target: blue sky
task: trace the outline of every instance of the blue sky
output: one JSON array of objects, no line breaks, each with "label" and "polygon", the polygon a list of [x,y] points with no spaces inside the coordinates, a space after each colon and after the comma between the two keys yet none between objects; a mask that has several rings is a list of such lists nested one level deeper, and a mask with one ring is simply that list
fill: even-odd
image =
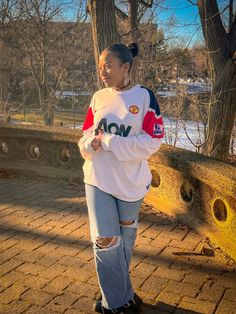
[{"label": "blue sky", "polygon": [[[177,44],[182,42],[185,45],[193,46],[197,42],[203,41],[201,28],[198,13],[197,6],[192,5],[191,3],[186,0],[158,0],[159,4],[156,9],[156,22],[158,25],[158,27],[164,30],[165,36],[169,44]],[[76,10],[73,9],[80,4],[82,5],[80,13],[85,12],[86,0],[72,0],[68,2],[71,4],[67,5],[67,9],[64,13],[65,18],[71,20],[76,19]],[[126,10],[126,6],[122,6],[121,4],[119,5],[122,9]],[[169,25],[171,19],[172,23],[171,28]],[[120,1],[115,1],[117,5]]]},{"label": "blue sky", "polygon": [[[159,28],[163,29],[165,36],[169,44],[182,44],[190,47],[197,43],[203,43],[203,38],[202,33],[197,6],[192,4],[187,0],[159,0],[154,2],[158,3],[155,13],[156,13],[156,17],[155,21],[158,25]],[[87,0],[69,0],[67,8],[64,13],[64,18],[71,20],[76,19],[76,12],[75,8],[80,4],[82,5],[80,13],[84,14]],[[221,9],[225,7],[229,0],[218,0],[218,3]],[[190,0],[195,4],[198,0]],[[227,18],[228,13],[226,9],[225,15]],[[128,6],[120,5],[124,9]],[[116,4],[120,3],[120,1],[115,1]],[[236,3],[234,8],[236,10]]]},{"label": "blue sky", "polygon": [[[180,40],[186,44],[190,46],[203,41],[201,27],[197,7],[186,0],[167,0],[159,7],[160,12],[157,17],[157,22],[160,28],[163,28],[165,35],[170,42],[174,42],[178,43]],[[170,26],[168,25],[172,22]]]}]

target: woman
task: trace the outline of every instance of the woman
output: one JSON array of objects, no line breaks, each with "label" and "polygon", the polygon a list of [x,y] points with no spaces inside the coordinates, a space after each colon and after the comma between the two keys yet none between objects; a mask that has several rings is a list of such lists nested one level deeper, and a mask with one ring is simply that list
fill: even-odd
[{"label": "woman", "polygon": [[132,85],[129,75],[133,62],[133,58],[138,54],[138,46],[134,44],[129,48],[122,44],[114,44],[103,51],[100,56],[99,63],[99,74],[106,87],[96,92],[93,97],[83,127],[83,136],[79,142],[81,154],[85,160],[83,170],[90,225],[91,238],[94,244],[95,263],[101,295],[94,305],[94,310],[101,313],[133,313],[139,311],[142,301],[134,292],[131,285],[129,274],[129,266],[138,226],[138,214],[143,198],[150,188],[152,176],[148,167],[147,158],[159,149],[163,136],[163,125],[158,104],[152,91],[139,85]]}]

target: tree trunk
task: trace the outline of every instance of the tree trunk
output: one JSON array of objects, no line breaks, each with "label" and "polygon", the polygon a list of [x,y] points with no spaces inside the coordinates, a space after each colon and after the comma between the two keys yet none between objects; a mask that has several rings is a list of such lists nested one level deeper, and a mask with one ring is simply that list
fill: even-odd
[{"label": "tree trunk", "polygon": [[[91,17],[92,27],[93,40],[94,50],[94,54],[97,68],[98,68],[99,56],[103,49],[115,43],[119,42],[116,22],[115,15],[115,9],[114,0],[88,0],[88,10]],[[99,76],[97,73],[98,87],[99,88],[103,87]]]},{"label": "tree trunk", "polygon": [[233,129],[236,110],[236,66],[232,59],[233,54],[235,50],[236,25],[235,19],[230,32],[227,34],[223,25],[216,0],[198,0],[198,7],[203,31],[209,56],[210,70],[212,78],[212,93],[210,101],[210,105],[208,125],[208,133],[206,142],[203,148],[203,152],[215,158],[222,160],[227,160],[229,152],[230,140]]},{"label": "tree trunk", "polygon": [[[130,40],[131,38],[131,43],[133,42],[138,43],[138,39],[140,38],[140,34],[138,26],[138,0],[129,0],[129,30],[131,33]],[[136,58],[133,60],[133,64],[131,72],[131,80],[134,82],[138,81],[137,80],[138,60]]]},{"label": "tree trunk", "polygon": [[203,152],[215,158],[222,160],[226,160],[229,154],[229,150],[231,135],[234,127],[234,123],[236,108],[236,72],[235,70],[236,66],[232,66],[232,61],[229,59],[223,68],[221,72],[216,75],[216,81],[213,85],[213,91],[211,99],[211,103],[209,112],[208,129],[208,136],[206,144],[203,147]]},{"label": "tree trunk", "polygon": [[43,115],[43,117],[45,125],[50,126],[52,126],[54,123],[54,112],[53,108],[50,103],[49,94],[48,81],[47,62],[46,57],[44,56],[42,56],[41,68],[40,83],[40,97],[42,104],[41,104]]}]

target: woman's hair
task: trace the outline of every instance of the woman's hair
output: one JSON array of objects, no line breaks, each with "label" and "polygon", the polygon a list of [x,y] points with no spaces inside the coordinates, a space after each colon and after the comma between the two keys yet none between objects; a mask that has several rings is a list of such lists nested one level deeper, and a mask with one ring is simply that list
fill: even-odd
[{"label": "woman's hair", "polygon": [[106,48],[105,50],[112,53],[119,59],[121,63],[126,63],[127,61],[130,65],[130,69],[131,69],[133,62],[133,58],[137,56],[139,51],[138,46],[136,43],[133,43],[128,46],[127,46],[123,44],[114,44]]}]

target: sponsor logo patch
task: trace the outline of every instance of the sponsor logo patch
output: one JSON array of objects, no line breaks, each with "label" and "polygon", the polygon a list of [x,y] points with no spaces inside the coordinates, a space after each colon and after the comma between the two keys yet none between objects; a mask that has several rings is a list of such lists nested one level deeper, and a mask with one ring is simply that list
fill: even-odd
[{"label": "sponsor logo patch", "polygon": [[153,134],[156,135],[161,135],[163,132],[163,125],[156,123],[154,125]]},{"label": "sponsor logo patch", "polygon": [[131,105],[129,108],[129,112],[133,114],[137,114],[139,112],[139,108],[135,105]]}]

